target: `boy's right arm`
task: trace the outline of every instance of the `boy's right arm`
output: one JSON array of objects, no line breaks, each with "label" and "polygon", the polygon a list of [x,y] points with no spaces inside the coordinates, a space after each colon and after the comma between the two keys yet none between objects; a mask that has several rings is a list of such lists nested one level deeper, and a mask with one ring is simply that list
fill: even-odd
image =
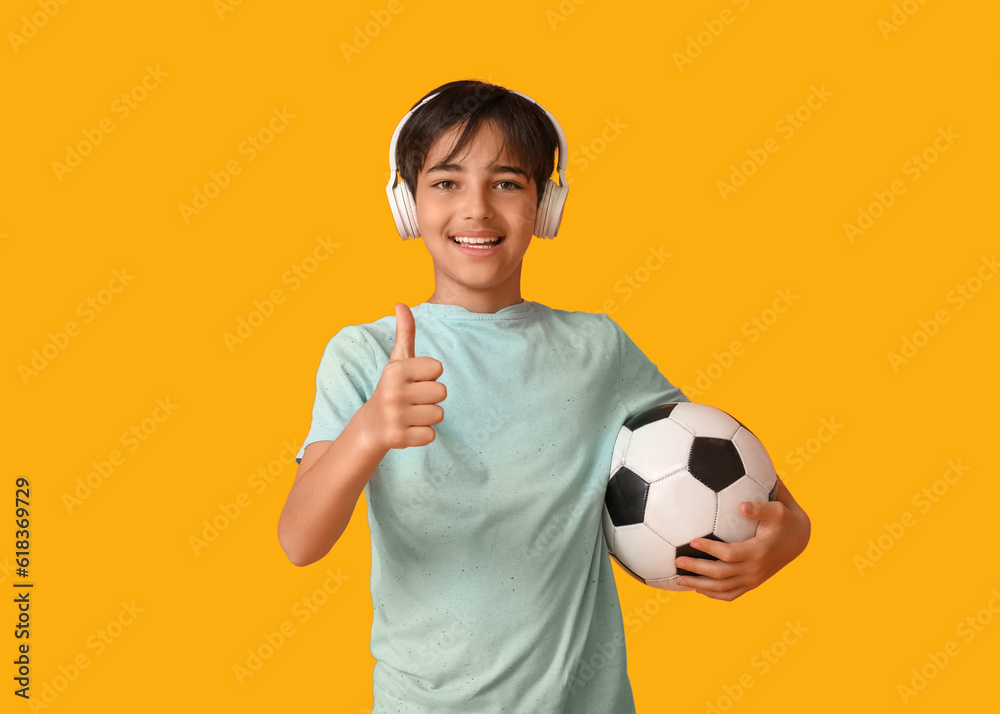
[{"label": "boy's right arm", "polygon": [[440,361],[430,357],[414,357],[415,326],[412,314],[405,304],[396,304],[396,334],[392,352],[371,398],[360,407],[336,440],[313,442],[306,447],[293,484],[278,522],[278,537],[282,548],[293,564],[303,566],[319,560],[330,550],[345,530],[360,494],[389,449],[426,445],[435,439],[435,431],[431,425],[443,421],[443,408],[437,405],[447,394],[445,386],[435,380],[444,372]]}]

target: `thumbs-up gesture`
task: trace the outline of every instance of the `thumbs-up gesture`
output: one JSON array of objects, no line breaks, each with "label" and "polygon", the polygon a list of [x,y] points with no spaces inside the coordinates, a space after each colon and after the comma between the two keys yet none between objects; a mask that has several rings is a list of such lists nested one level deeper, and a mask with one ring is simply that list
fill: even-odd
[{"label": "thumbs-up gesture", "polygon": [[409,307],[404,303],[396,303],[396,327],[394,345],[372,397],[363,405],[366,412],[365,426],[372,442],[387,450],[425,445],[434,440],[436,433],[431,425],[441,422],[444,417],[443,408],[437,404],[447,397],[446,386],[436,381],[443,372],[442,362],[429,356],[415,357],[415,322]]}]

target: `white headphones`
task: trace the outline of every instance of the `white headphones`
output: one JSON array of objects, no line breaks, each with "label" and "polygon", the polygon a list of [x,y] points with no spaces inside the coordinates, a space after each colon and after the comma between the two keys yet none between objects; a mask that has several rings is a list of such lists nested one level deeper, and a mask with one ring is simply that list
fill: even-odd
[{"label": "white headphones", "polygon": [[[530,97],[514,90],[508,90],[531,101],[543,111],[552,123],[558,136],[558,184],[550,178],[546,178],[543,194],[537,210],[532,234],[540,238],[553,238],[557,235],[569,187],[566,181],[565,172],[568,151],[565,136],[558,121],[543,107]],[[398,174],[396,159],[396,146],[398,137],[404,124],[418,108],[438,94],[428,96],[408,112],[398,124],[392,136],[390,147],[390,178],[386,188],[388,198],[398,232],[403,240],[416,238],[420,233],[417,221],[414,195]]]}]

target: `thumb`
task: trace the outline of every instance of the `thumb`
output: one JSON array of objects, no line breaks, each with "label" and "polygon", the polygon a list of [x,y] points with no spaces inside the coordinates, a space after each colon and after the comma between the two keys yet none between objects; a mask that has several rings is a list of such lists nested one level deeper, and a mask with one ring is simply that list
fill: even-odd
[{"label": "thumb", "polygon": [[395,307],[396,323],[395,338],[393,348],[389,357],[389,361],[395,361],[414,357],[415,349],[415,322],[409,307],[404,303],[397,303]]},{"label": "thumb", "polygon": [[766,520],[766,511],[764,503],[752,502],[740,502],[740,512],[747,518],[755,520]]}]

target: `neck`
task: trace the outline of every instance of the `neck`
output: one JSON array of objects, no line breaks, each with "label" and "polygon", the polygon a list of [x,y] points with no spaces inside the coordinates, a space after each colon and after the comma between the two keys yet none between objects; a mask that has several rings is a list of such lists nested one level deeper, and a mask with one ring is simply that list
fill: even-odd
[{"label": "neck", "polygon": [[507,297],[479,295],[455,296],[443,297],[435,293],[425,302],[435,304],[448,304],[460,306],[474,313],[494,313],[504,308],[519,304],[524,301],[519,292]]}]

